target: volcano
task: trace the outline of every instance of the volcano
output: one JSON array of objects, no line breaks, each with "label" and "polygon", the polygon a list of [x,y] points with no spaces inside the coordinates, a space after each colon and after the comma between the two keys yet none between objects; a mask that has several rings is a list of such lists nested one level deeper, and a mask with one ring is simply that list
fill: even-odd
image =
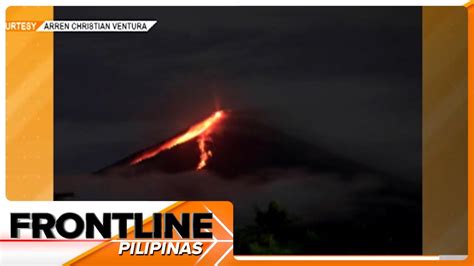
[{"label": "volcano", "polygon": [[356,162],[343,158],[314,145],[287,134],[260,121],[250,114],[243,112],[220,110],[166,140],[157,143],[132,154],[103,169],[98,170],[95,174],[124,174],[128,177],[152,172],[177,173],[191,171],[209,171],[225,178],[233,178],[248,174],[260,173],[269,169],[280,169],[299,168],[319,172],[335,172],[345,177],[350,177],[359,173],[376,171]]},{"label": "volcano", "polygon": [[[322,254],[419,254],[421,249],[421,181],[412,182],[350,159],[290,134],[282,129],[269,125],[262,117],[249,112],[222,110],[211,114],[173,136],[144,148],[90,175],[71,176],[59,179],[55,184],[55,200],[190,200],[194,201],[221,200],[231,201],[234,205],[236,253],[244,255],[256,254],[252,247],[257,243],[266,243],[269,232],[276,235],[279,245],[290,245],[292,254],[306,255]],[[255,209],[271,203],[277,207],[265,212]],[[264,225],[274,221],[273,227],[262,226],[262,220]],[[275,249],[272,254],[287,254]]]}]

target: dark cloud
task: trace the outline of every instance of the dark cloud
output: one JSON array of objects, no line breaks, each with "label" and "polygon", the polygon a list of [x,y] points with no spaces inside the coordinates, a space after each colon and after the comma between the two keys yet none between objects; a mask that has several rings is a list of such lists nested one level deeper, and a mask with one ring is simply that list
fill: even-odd
[{"label": "dark cloud", "polygon": [[[375,236],[387,230],[403,239],[398,250],[416,254],[421,248],[421,105],[421,9],[417,7],[158,7],[150,8],[58,7],[55,11],[55,19],[155,19],[160,22],[148,33],[55,33],[55,192],[60,193],[73,193],[73,199],[127,200],[228,199],[234,201],[238,224],[252,221],[254,206],[262,207],[272,200],[276,200],[295,215],[334,224],[346,223],[346,233],[359,231]],[[334,156],[339,163],[328,171],[318,171],[307,166],[314,163],[271,165],[241,173],[238,178],[228,178],[211,168],[202,172],[182,171],[172,174],[153,170],[128,179],[122,175],[98,176],[89,174],[152,144],[165,140],[207,116],[219,107],[252,114],[256,120],[301,143]],[[363,166],[348,179],[340,170],[348,165]],[[360,231],[355,225],[379,223],[379,231]],[[359,245],[350,242],[348,250]],[[343,231],[332,227],[328,232]],[[392,250],[388,239],[385,248]],[[291,151],[288,156],[295,157],[297,153]]]},{"label": "dark cloud", "polygon": [[[420,188],[404,181],[390,180],[383,176],[368,174],[360,174],[349,180],[337,173],[319,174],[302,169],[266,169],[272,176],[271,180],[255,183],[260,176],[245,175],[238,179],[224,179],[206,170],[198,172],[193,171],[176,174],[150,173],[127,178],[119,174],[100,176],[83,175],[62,177],[56,185],[56,193],[67,196],[65,200],[168,200],[172,199],[189,200],[228,200],[234,203],[235,231],[238,236],[245,228],[254,224],[256,209],[265,209],[269,202],[277,201],[299,225],[328,236],[311,243],[310,253],[303,251],[295,251],[301,254],[419,254],[421,250],[421,227]],[[236,245],[246,244],[244,240],[236,239]]]},{"label": "dark cloud", "polygon": [[[350,221],[352,216],[370,206],[390,204],[415,209],[419,208],[416,190],[406,191],[402,185],[411,185],[402,181],[398,188],[394,181],[387,182],[384,176],[369,174],[359,174],[356,178],[348,180],[338,173],[316,174],[303,169],[293,168],[288,170],[276,169],[267,169],[266,173],[271,173],[272,179],[262,182],[254,183],[260,176],[245,175],[238,179],[224,179],[208,171],[197,172],[193,171],[176,174],[170,174],[154,172],[135,176],[130,178],[120,174],[98,176],[94,175],[67,176],[58,182],[58,194],[74,192],[69,199],[76,200],[171,200],[175,199],[186,200],[214,200],[219,199],[232,201],[236,209],[236,223],[240,226],[252,223],[254,216],[253,210],[257,207],[263,208],[271,201],[277,200],[294,215],[301,217],[307,222],[345,220]],[[399,197],[400,190],[404,193],[405,197]]]},{"label": "dark cloud", "polygon": [[[221,7],[180,8],[174,7],[136,8],[75,8],[55,8],[55,19],[156,19],[160,22],[147,34],[60,33],[55,35],[55,70],[56,170],[60,173],[77,173],[93,170],[153,142],[166,138],[210,113],[218,105],[228,108],[241,110],[256,109],[267,114],[265,119],[314,143],[322,144],[354,158],[360,158],[401,174],[413,175],[419,165],[421,109],[421,65],[420,8],[366,7],[341,8],[327,7]],[[392,164],[393,160],[402,160],[403,163]],[[75,165],[76,159],[84,163]]]}]

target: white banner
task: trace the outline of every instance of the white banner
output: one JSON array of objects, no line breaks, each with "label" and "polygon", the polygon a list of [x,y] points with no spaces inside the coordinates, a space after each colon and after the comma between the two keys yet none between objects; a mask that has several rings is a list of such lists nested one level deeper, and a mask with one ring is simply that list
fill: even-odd
[{"label": "white banner", "polygon": [[64,21],[53,20],[51,21],[44,21],[39,27],[36,31],[41,32],[147,32],[158,22],[155,20],[148,20],[144,21],[134,20],[114,20],[110,21],[100,20],[89,21],[83,20],[74,21],[70,20]]}]

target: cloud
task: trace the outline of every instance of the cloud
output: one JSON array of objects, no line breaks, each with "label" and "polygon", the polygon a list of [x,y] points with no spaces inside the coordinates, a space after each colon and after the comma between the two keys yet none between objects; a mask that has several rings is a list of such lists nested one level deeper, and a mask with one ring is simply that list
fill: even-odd
[{"label": "cloud", "polygon": [[[392,205],[416,208],[420,203],[414,192],[411,196],[409,191],[416,191],[416,184],[410,183],[404,183],[402,187],[397,188],[391,185],[395,181],[388,180],[382,176],[362,174],[350,179],[345,179],[336,173],[324,174],[315,174],[302,169],[295,168],[286,170],[276,169],[267,169],[253,175],[248,175],[235,179],[226,179],[206,171],[194,171],[177,174],[167,174],[157,172],[134,176],[123,176],[119,171],[112,175],[99,176],[95,175],[65,176],[61,177],[55,185],[55,193],[73,193],[72,200],[229,200],[234,203],[238,225],[248,224],[253,221],[255,207],[265,208],[269,202],[276,201],[287,209],[293,215],[303,218],[303,222],[349,220],[356,214],[368,206],[379,205]],[[269,176],[264,181],[260,180],[263,175]]]}]

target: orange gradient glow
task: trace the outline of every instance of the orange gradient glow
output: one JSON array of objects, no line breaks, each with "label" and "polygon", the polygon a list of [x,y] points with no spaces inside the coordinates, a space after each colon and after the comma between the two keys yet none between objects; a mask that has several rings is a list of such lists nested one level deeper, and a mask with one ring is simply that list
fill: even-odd
[{"label": "orange gradient glow", "polygon": [[207,150],[206,143],[209,139],[209,135],[212,131],[215,126],[224,116],[224,111],[216,111],[213,115],[202,121],[192,126],[184,133],[167,141],[163,144],[158,147],[154,147],[144,151],[136,156],[130,163],[130,165],[134,165],[151,158],[163,151],[168,150],[178,145],[182,144],[191,140],[197,137],[199,137],[197,141],[200,152],[200,161],[197,167],[197,171],[205,167],[208,159],[212,156],[212,151]]}]

